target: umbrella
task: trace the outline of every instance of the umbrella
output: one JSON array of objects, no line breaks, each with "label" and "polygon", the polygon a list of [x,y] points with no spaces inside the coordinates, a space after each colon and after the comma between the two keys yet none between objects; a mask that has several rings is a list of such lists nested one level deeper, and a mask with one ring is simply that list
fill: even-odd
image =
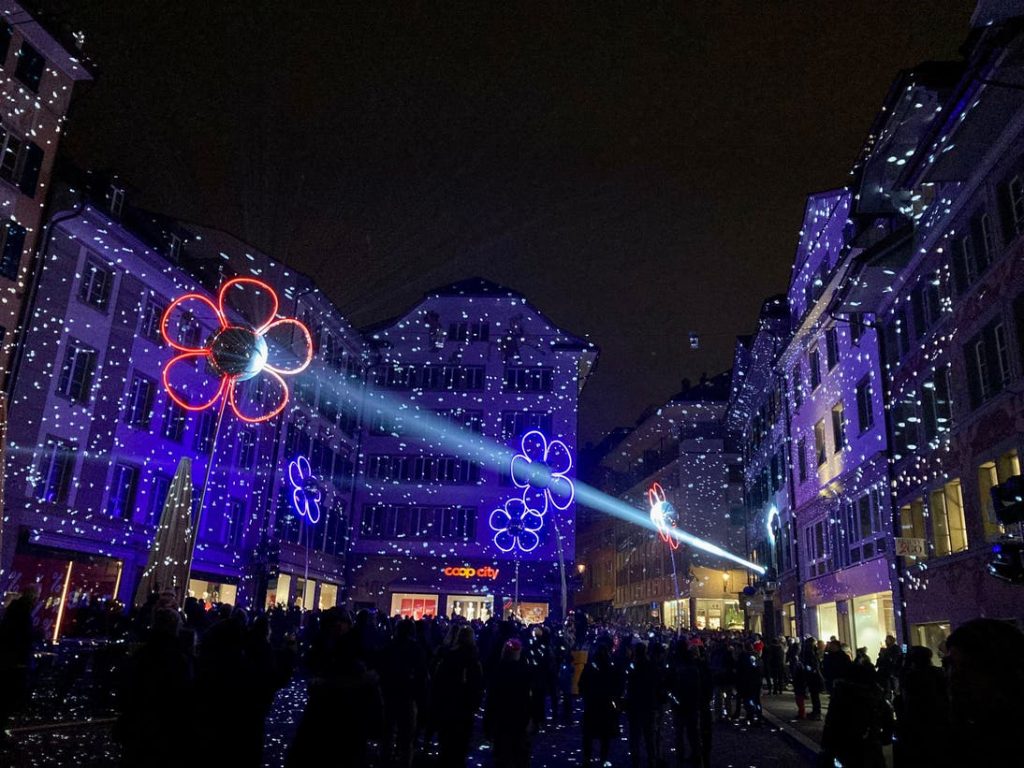
[{"label": "umbrella", "polygon": [[189,569],[191,556],[191,521],[192,499],[191,460],[185,457],[180,459],[168,491],[147,563],[135,595],[135,604],[143,604],[154,590],[173,590],[181,602],[188,591],[184,582]]}]

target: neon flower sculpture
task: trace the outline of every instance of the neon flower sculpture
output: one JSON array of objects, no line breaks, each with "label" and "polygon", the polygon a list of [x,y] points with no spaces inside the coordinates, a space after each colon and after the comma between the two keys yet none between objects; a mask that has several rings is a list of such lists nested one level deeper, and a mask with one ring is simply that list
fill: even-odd
[{"label": "neon flower sculpture", "polygon": [[543,526],[543,516],[528,507],[521,498],[511,498],[505,502],[504,506],[493,510],[489,519],[489,524],[494,533],[494,545],[505,554],[517,549],[524,553],[529,553],[538,547],[540,540],[538,533]]},{"label": "neon flower sculpture", "polygon": [[317,477],[313,475],[310,463],[305,456],[300,455],[288,464],[288,478],[292,489],[291,496],[293,508],[298,516],[305,519],[311,524],[316,524],[320,518],[320,502],[322,497]]},{"label": "neon flower sculpture", "polygon": [[647,490],[647,496],[650,509],[650,517],[663,541],[667,543],[673,551],[679,548],[680,541],[670,532],[678,527],[678,513],[672,504],[668,501],[664,490],[660,484],[656,482]]},{"label": "neon flower sculpture", "polygon": [[521,451],[512,458],[510,472],[514,485],[523,490],[522,501],[529,510],[541,516],[545,515],[551,506],[560,511],[568,510],[574,499],[575,487],[568,475],[573,465],[571,454],[565,443],[557,439],[549,441],[539,430],[532,430],[522,436],[520,445]]},{"label": "neon flower sculpture", "polygon": [[[180,353],[169,361],[163,371],[163,383],[171,399],[187,411],[200,411],[209,408],[223,398],[222,407],[229,403],[238,419],[251,423],[267,422],[283,411],[289,401],[289,390],[282,376],[298,374],[308,366],[313,356],[312,338],[306,326],[295,318],[276,318],[279,302],[276,294],[270,286],[256,278],[240,277],[228,281],[221,287],[216,304],[203,294],[189,293],[174,300],[166,309],[161,319],[160,330],[165,343]],[[212,311],[219,326],[202,346],[190,346],[178,340],[186,334],[175,335],[169,332],[168,324],[174,310],[180,310],[194,318],[195,310]],[[256,317],[248,317],[238,324],[229,318],[228,296],[249,288],[270,296],[271,307]],[[174,379],[198,360],[205,360],[217,377],[215,390],[193,398]],[[263,412],[247,413],[238,404],[239,383],[255,380],[257,397]],[[293,345],[284,335],[301,339],[305,349],[291,365],[273,360],[276,350]],[[270,399],[271,407],[263,405],[263,399]],[[269,390],[270,397],[262,397]]]}]

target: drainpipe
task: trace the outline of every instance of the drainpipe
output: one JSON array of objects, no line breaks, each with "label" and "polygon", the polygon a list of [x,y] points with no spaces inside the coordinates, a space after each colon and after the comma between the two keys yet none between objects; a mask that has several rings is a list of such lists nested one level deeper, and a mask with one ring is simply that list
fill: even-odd
[{"label": "drainpipe", "polygon": [[[800,564],[800,546],[799,527],[792,524],[796,522],[796,478],[793,471],[792,450],[792,416],[790,410],[790,399],[787,387],[782,388],[787,393],[783,399],[786,442],[786,459],[788,478],[788,491],[790,511],[790,533],[794,535],[795,540],[790,543],[793,559],[793,567],[796,573],[797,589],[795,611],[798,638],[802,638],[804,634],[804,584]],[[784,384],[786,378],[786,371],[782,370],[781,375]]]}]

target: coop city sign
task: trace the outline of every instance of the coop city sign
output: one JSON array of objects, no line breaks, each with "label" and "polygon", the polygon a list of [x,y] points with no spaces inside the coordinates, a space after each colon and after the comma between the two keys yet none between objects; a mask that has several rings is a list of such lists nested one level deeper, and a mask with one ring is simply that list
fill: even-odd
[{"label": "coop city sign", "polygon": [[494,580],[498,578],[499,570],[490,566],[485,566],[480,568],[466,567],[453,567],[449,566],[442,569],[444,576],[459,577],[467,579],[477,578]]}]

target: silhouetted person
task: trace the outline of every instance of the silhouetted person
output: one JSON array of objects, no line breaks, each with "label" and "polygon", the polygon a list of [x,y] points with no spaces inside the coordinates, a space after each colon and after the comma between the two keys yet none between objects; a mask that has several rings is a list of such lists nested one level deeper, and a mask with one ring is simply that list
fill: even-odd
[{"label": "silhouetted person", "polygon": [[380,670],[385,709],[385,732],[384,751],[393,764],[407,768],[412,765],[414,739],[416,734],[419,703],[423,697],[427,681],[427,663],[425,652],[416,640],[414,625],[411,619],[405,619],[396,624],[393,642],[383,649]]},{"label": "silhouetted person", "polygon": [[306,708],[300,721],[285,764],[290,768],[323,765],[325,757],[333,755],[347,768],[364,768],[367,764],[367,741],[381,736],[383,703],[376,676],[368,671],[359,658],[358,646],[352,633],[352,621],[349,613],[332,607],[323,613],[318,633],[311,645],[307,658],[307,667],[309,696]]},{"label": "silhouetted person", "polygon": [[1024,685],[1024,634],[1007,622],[990,619],[976,619],[959,626],[946,641],[951,709],[950,739],[951,743],[950,765],[998,766],[1020,764],[1020,701]]},{"label": "silhouetted person", "polygon": [[[801,650],[800,659],[804,669],[806,686],[812,703],[812,711],[807,719],[821,720],[821,702],[820,695],[824,685],[824,681],[821,668],[821,662],[818,654],[817,643],[814,638],[809,637],[804,640]],[[840,647],[838,652],[845,657]],[[849,657],[845,658],[849,663]]]},{"label": "silhouetted person", "polygon": [[907,651],[899,683],[899,693],[895,699],[896,726],[893,752],[895,768],[931,768],[944,765],[949,755],[944,740],[949,731],[949,704],[945,677],[941,669],[933,664],[931,649],[914,645]]},{"label": "silhouetted person", "polygon": [[647,648],[642,644],[636,644],[632,650],[632,657],[625,671],[623,708],[626,714],[631,765],[635,768],[641,766],[641,743],[646,757],[644,764],[650,768],[655,765],[655,720],[659,713],[657,672],[647,657]]},{"label": "silhouetted person", "polygon": [[439,765],[443,768],[464,768],[468,754],[474,716],[481,702],[483,686],[483,671],[479,660],[472,627],[465,625],[458,629],[454,645],[442,652],[433,684],[433,703],[437,720],[439,747]]},{"label": "silhouetted person", "polygon": [[835,682],[822,736],[822,753],[828,766],[835,763],[846,768],[885,768],[883,746],[891,742],[893,730],[893,713],[876,681],[874,671],[871,667],[863,665],[852,665],[846,676]]},{"label": "silhouetted person", "polygon": [[37,597],[33,590],[27,589],[21,595],[10,603],[0,619],[0,741],[6,740],[6,731],[11,717],[27,705],[30,695],[30,677],[34,639],[32,612]]},{"label": "silhouetted person", "polygon": [[611,740],[617,732],[618,720],[618,712],[616,703],[620,690],[618,672],[612,660],[610,639],[603,637],[598,640],[593,656],[584,667],[579,680],[579,691],[583,701],[583,721],[582,725],[583,747],[583,764],[590,765],[594,740],[599,741],[599,754],[602,764],[607,762]]},{"label": "silhouetted person", "polygon": [[781,638],[774,637],[769,639],[764,649],[762,656],[765,668],[765,673],[769,680],[771,694],[777,695],[783,693],[785,678],[785,650],[782,644]]},{"label": "silhouetted person", "polygon": [[533,687],[526,666],[521,659],[522,645],[519,640],[512,638],[505,643],[489,689],[483,724],[485,736],[493,743],[495,768],[529,768],[530,760],[529,730],[531,719]]},{"label": "silhouetted person", "polygon": [[187,749],[173,742],[174,729],[182,723],[182,717],[195,703],[193,695],[193,673],[190,656],[182,649],[179,639],[180,621],[177,612],[166,608],[156,608],[152,614],[152,623],[147,640],[130,659],[126,667],[118,721],[115,727],[115,735],[123,744],[122,765],[128,768],[167,768],[194,764],[194,755]]},{"label": "silhouetted person", "polygon": [[826,645],[826,649],[821,661],[821,672],[824,679],[824,690],[831,695],[836,681],[844,678],[848,675],[853,662],[843,649],[839,641],[833,639]]},{"label": "silhouetted person", "polygon": [[687,755],[686,742],[689,741],[689,756],[694,766],[704,766],[704,752],[701,735],[702,683],[700,670],[694,659],[690,648],[686,646],[685,641],[679,641],[673,650],[670,665],[670,677],[669,700],[673,713],[675,726],[677,759],[681,765]]},{"label": "silhouetted person", "polygon": [[737,671],[736,676],[738,693],[743,703],[747,720],[751,722],[760,721],[761,717],[761,696],[764,674],[764,667],[761,659],[752,645],[748,642],[739,655],[737,662]]},{"label": "silhouetted person", "polygon": [[885,644],[878,654],[876,667],[879,683],[886,697],[891,700],[898,688],[898,682],[904,661],[902,650],[893,635],[886,635]]}]

